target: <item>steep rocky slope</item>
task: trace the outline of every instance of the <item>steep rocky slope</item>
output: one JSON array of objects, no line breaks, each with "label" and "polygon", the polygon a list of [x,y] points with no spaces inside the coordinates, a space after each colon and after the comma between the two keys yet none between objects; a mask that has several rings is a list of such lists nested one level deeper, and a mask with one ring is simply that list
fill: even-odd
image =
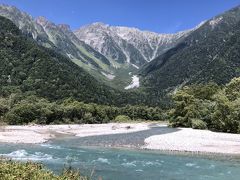
[{"label": "steep rocky slope", "polygon": [[92,69],[109,72],[110,66],[111,65],[108,59],[98,52],[80,40],[75,36],[67,25],[57,25],[49,21],[43,17],[39,17],[35,19],[26,13],[21,11],[15,7],[6,5],[0,5],[0,15],[5,17],[9,19],[17,25],[22,32],[37,41],[39,44],[49,48],[55,49],[57,51],[65,55],[77,64],[86,69]]},{"label": "steep rocky slope", "polygon": [[85,102],[93,102],[101,104],[113,104],[118,105],[130,103],[135,103],[132,101],[137,101],[138,99],[135,94],[131,94],[123,93],[107,86],[97,80],[83,69],[72,62],[66,57],[51,49],[40,46],[38,43],[31,38],[25,36],[10,20],[0,16],[0,57],[1,61],[0,72],[0,92],[1,96],[8,94],[19,92],[36,95],[47,98],[51,100],[62,100],[68,98],[73,98]]},{"label": "steep rocky slope", "polygon": [[75,32],[76,36],[83,41],[110,59],[112,59],[120,63],[128,63],[137,68],[155,58],[174,46],[190,33],[194,30],[189,30],[181,32],[174,34],[159,34],[151,32],[146,31],[142,31],[138,29],[125,27],[111,26],[101,23],[94,23],[89,25],[82,27]]},{"label": "steep rocky slope", "polygon": [[235,8],[211,19],[203,24],[203,25],[193,32],[175,47],[171,49],[148,64],[147,64],[139,71],[142,77],[141,80],[142,85],[145,86],[148,92],[153,97],[164,92],[168,92],[173,91],[185,85],[195,83],[204,83],[212,81],[220,84],[224,84],[234,77],[240,76],[240,6]]}]

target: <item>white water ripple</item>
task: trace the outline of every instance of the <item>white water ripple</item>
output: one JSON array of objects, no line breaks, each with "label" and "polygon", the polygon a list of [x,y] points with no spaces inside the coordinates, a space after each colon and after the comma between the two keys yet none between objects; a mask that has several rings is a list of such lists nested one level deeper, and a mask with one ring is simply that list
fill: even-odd
[{"label": "white water ripple", "polygon": [[28,153],[26,150],[22,149],[16,151],[14,151],[8,154],[0,154],[2,156],[13,159],[14,160],[18,160],[29,161],[27,160],[36,161],[42,161],[51,160],[53,159],[52,155],[41,153],[43,152],[36,152],[33,154]]},{"label": "white water ripple", "polygon": [[136,167],[136,163],[135,165],[136,161],[132,161],[134,162],[129,162],[123,163],[120,165],[127,167]]},{"label": "white water ripple", "polygon": [[196,165],[197,164],[191,163],[186,163],[185,165],[188,167],[192,167]]},{"label": "white water ripple", "polygon": [[60,146],[48,144],[41,144],[42,147],[46,147],[52,149],[64,149]]},{"label": "white water ripple", "polygon": [[108,159],[104,158],[99,158],[96,160],[91,161],[94,162],[98,162],[106,164],[111,164]]}]

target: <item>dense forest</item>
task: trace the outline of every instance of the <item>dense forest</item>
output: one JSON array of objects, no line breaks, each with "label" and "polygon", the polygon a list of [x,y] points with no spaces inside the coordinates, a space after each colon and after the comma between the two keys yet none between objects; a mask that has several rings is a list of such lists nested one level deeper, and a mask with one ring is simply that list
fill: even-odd
[{"label": "dense forest", "polygon": [[152,120],[169,120],[171,127],[190,127],[200,129],[207,129],[217,131],[236,133],[240,133],[240,78],[235,78],[225,85],[221,86],[214,83],[202,84],[187,86],[184,87],[172,95],[173,104],[171,108],[164,110],[158,107],[138,106],[133,106],[129,105],[121,107],[79,102],[71,98],[66,99],[60,102],[52,102],[44,98],[33,95],[27,95],[20,93],[14,93],[7,97],[0,97],[0,119],[2,123],[9,124],[27,124],[31,123],[42,124],[78,123],[104,123],[116,121],[127,121],[131,120],[135,121]]},{"label": "dense forest", "polygon": [[69,98],[71,97],[79,101],[88,103],[93,102],[93,103],[122,105],[131,104],[137,104],[143,99],[143,95],[140,96],[137,92],[123,92],[113,88],[109,87],[103,83],[98,81],[83,69],[64,56],[51,49],[45,48],[37,44],[34,40],[23,35],[17,27],[9,20],[3,17],[0,17],[0,57],[1,61],[0,72],[0,92],[1,96],[7,96],[18,91],[25,93],[31,94],[46,98],[52,101]]},{"label": "dense forest", "polygon": [[91,103],[87,104],[82,102],[77,101],[71,98],[65,100],[61,102],[50,102],[49,100],[35,96],[35,95],[26,96],[20,93],[18,94],[12,94],[9,96],[4,98],[0,98],[0,118],[1,122],[8,124],[27,124],[31,123],[42,124],[49,124],[72,123],[106,123],[111,121],[142,120],[161,120],[165,119],[163,111],[158,107],[136,106],[131,106],[129,105],[121,107],[102,105]]}]

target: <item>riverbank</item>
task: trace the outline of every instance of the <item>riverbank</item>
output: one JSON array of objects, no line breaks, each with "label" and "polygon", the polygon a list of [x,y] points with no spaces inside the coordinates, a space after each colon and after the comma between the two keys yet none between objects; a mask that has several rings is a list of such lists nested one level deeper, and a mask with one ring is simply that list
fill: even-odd
[{"label": "riverbank", "polygon": [[92,136],[104,135],[113,134],[119,134],[136,132],[145,130],[150,129],[149,123],[111,123],[107,124],[94,124],[72,125],[37,125],[15,126],[9,126],[1,127],[0,132],[0,142],[13,143],[25,143],[34,144],[43,143],[58,136],[65,135],[81,137]]},{"label": "riverbank", "polygon": [[38,125],[34,126],[7,126],[0,129],[0,142],[13,143],[20,143],[33,144],[44,143],[52,139],[60,139],[67,137],[73,138],[79,146],[91,146],[114,147],[121,148],[121,147],[141,149],[156,150],[174,152],[184,152],[208,154],[213,154],[211,153],[219,154],[240,155],[240,134],[219,133],[206,130],[199,130],[187,128],[168,128],[166,124],[138,123],[110,123],[108,124],[95,124],[73,125],[54,125],[42,126]]},{"label": "riverbank", "polygon": [[238,134],[222,133],[218,132],[214,132],[207,130],[199,130],[188,128],[177,128],[179,130],[171,133],[152,136],[145,139],[145,145],[142,147],[146,149],[169,151],[190,152],[201,153],[210,153],[225,154],[240,155],[240,135]]}]

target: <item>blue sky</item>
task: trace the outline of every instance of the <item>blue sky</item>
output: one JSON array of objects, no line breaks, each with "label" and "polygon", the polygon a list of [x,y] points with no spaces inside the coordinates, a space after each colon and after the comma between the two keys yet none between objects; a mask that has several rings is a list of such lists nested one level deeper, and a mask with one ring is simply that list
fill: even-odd
[{"label": "blue sky", "polygon": [[57,24],[62,23],[69,24],[73,30],[78,28],[83,25],[95,22],[101,22],[113,25],[119,25],[123,26],[136,27],[140,29],[164,33],[171,33],[191,28],[195,26],[201,22],[240,4],[240,0],[0,0],[0,3],[14,5],[18,8],[30,14],[34,17],[43,16]]}]

